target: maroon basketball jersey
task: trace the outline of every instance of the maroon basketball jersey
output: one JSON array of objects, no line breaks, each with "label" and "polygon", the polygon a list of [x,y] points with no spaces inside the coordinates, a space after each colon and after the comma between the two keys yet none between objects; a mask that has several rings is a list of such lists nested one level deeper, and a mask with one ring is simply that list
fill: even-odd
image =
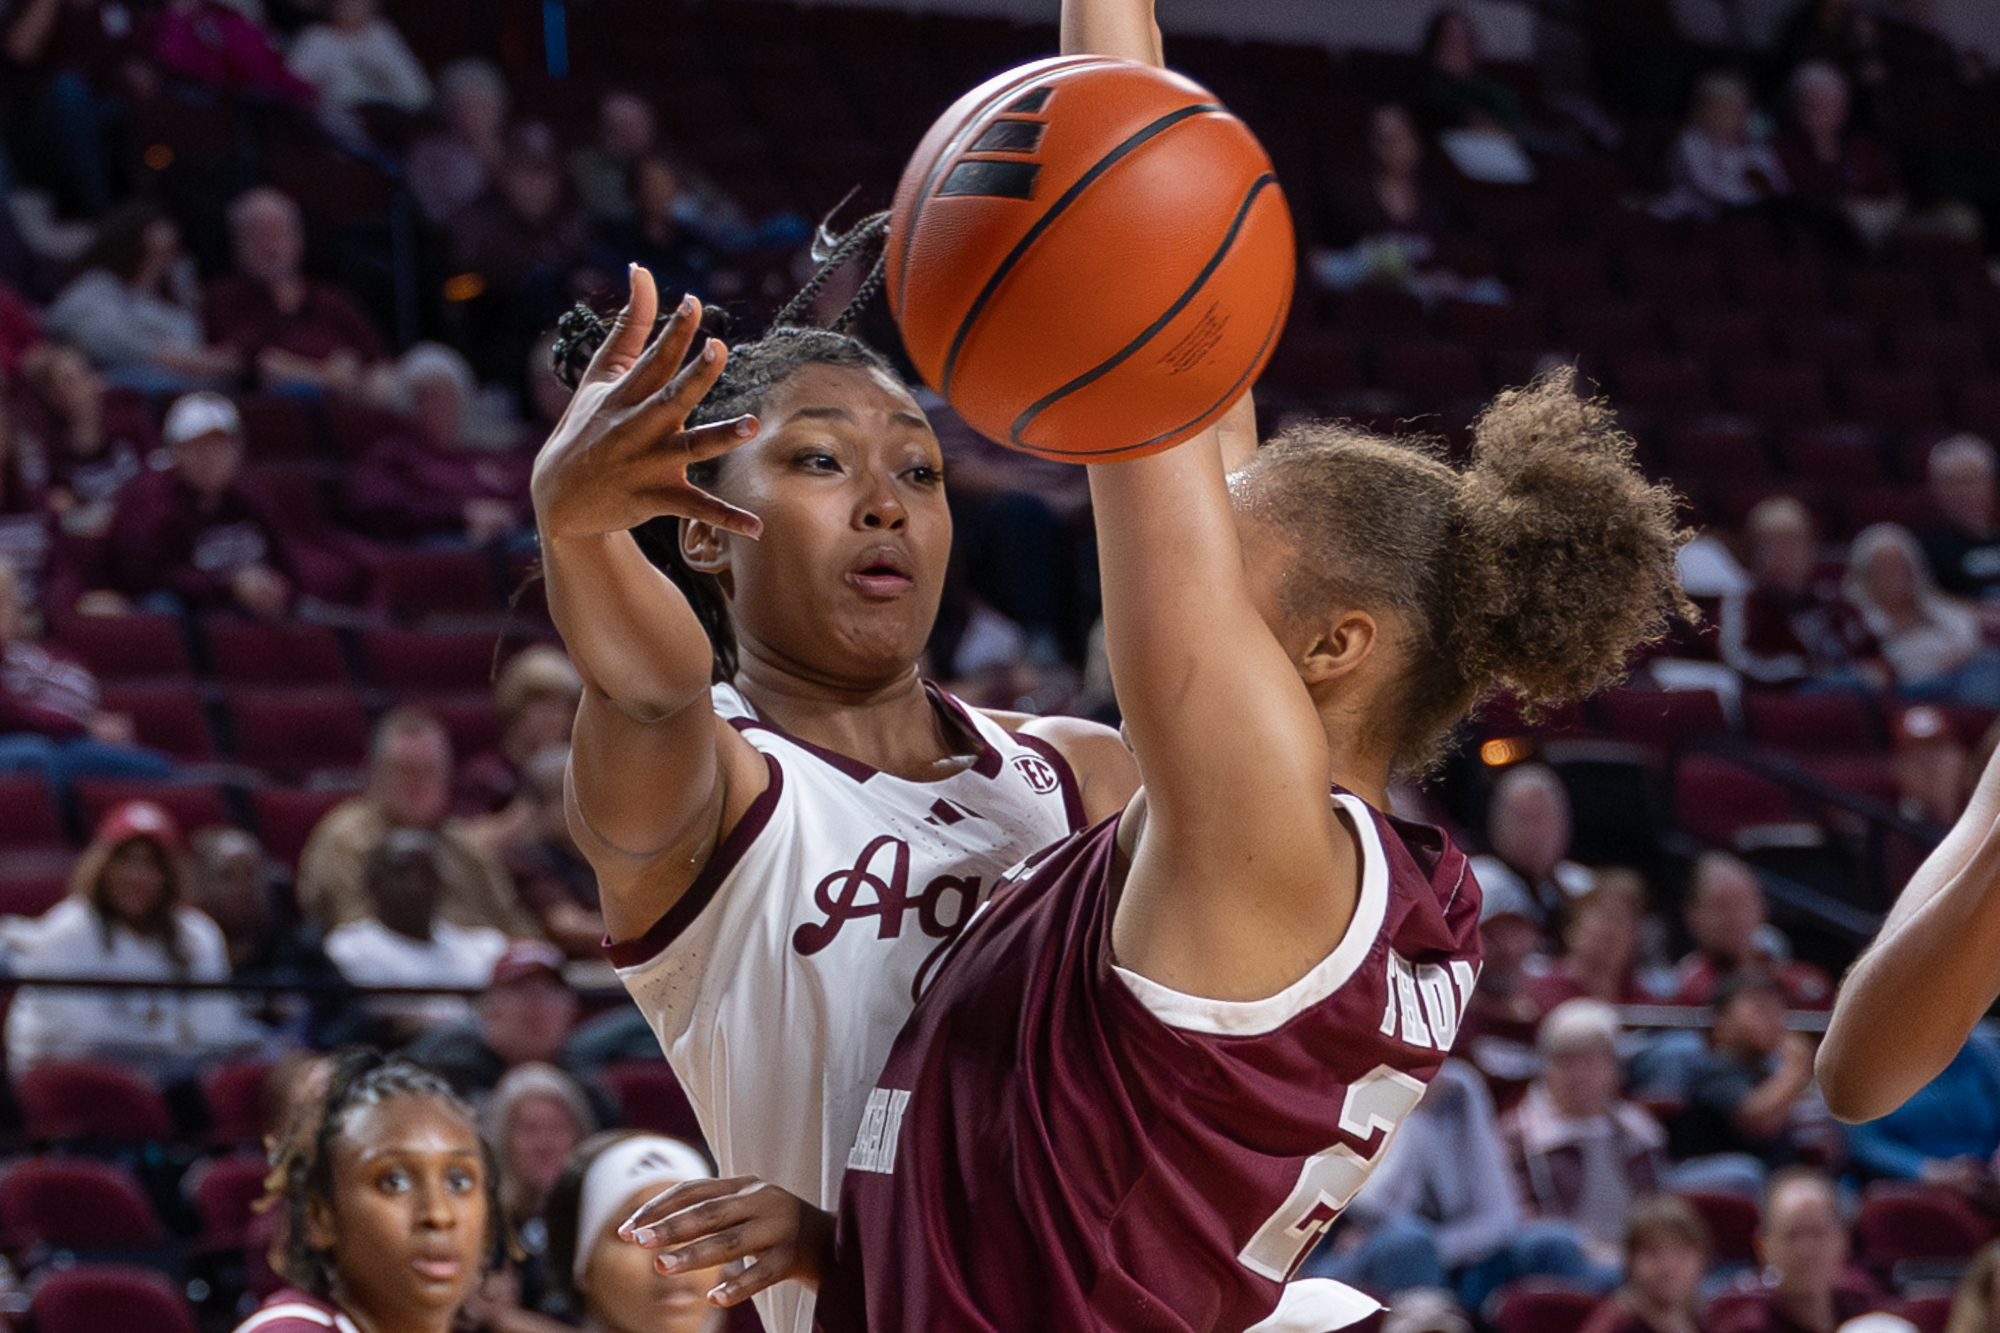
[{"label": "maroon basketball jersey", "polygon": [[1013,874],[966,931],[898,1039],[868,1106],[843,1182],[836,1271],[821,1285],[817,1320],[826,1333],[933,1333],[1109,1330],[1160,1333],[1247,1329],[1273,1312],[1283,1284],[1355,1193],[1448,1051],[1477,974],[1479,892],[1463,856],[1438,830],[1388,819],[1350,795],[1335,793],[1361,847],[1362,881],[1353,923],[1334,953],[1282,994],[1237,1004],[1181,995],[1114,966],[1111,947],[1116,819],[1053,845]]}]

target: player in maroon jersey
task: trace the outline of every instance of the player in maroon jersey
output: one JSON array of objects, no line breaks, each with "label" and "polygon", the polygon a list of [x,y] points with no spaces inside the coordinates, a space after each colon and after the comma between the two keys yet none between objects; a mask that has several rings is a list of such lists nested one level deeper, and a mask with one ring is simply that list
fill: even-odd
[{"label": "player in maroon jersey", "polygon": [[[1040,853],[968,928],[896,1044],[847,1161],[837,1257],[823,1278],[817,1318],[830,1330],[1245,1329],[1274,1314],[1294,1270],[1358,1186],[1449,1047],[1476,971],[1478,889],[1442,834],[1385,817],[1392,774],[1422,767],[1483,691],[1501,685],[1536,703],[1573,697],[1616,675],[1629,652],[1684,606],[1674,574],[1673,497],[1643,482],[1606,406],[1579,400],[1566,373],[1498,401],[1479,422],[1476,464],[1463,474],[1423,450],[1332,425],[1291,431],[1227,480],[1215,434],[1151,458],[1091,468],[1111,665],[1145,788],[1122,815]],[[728,1234],[707,1235],[699,1185],[662,1197],[633,1219],[632,1234],[689,1267],[730,1254]],[[1146,0],[1106,0],[1067,23],[1066,47],[1158,56]]]}]

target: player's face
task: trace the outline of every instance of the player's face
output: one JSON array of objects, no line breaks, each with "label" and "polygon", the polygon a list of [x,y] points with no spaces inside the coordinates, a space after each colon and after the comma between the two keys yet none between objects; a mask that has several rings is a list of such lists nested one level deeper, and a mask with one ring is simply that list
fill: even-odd
[{"label": "player's face", "polygon": [[333,1192],[330,1206],[313,1209],[308,1221],[308,1243],[333,1251],[338,1299],[366,1328],[447,1327],[479,1276],[491,1228],[481,1147],[475,1130],[456,1110],[432,1097],[405,1094],[351,1112],[331,1149]]},{"label": "player's face", "polygon": [[665,1188],[657,1183],[635,1192],[620,1208],[614,1209],[589,1258],[580,1288],[593,1324],[609,1333],[696,1333],[721,1327],[724,1315],[706,1301],[706,1293],[723,1280],[722,1269],[713,1268],[669,1275],[660,1273],[655,1266],[656,1253],[624,1240],[616,1234],[620,1224]]},{"label": "player's face", "polygon": [[711,568],[723,582],[746,670],[754,663],[827,685],[870,687],[911,671],[933,627],[949,555],[952,524],[944,496],[942,451],[920,409],[901,384],[880,371],[814,364],[793,373],[762,404],[760,435],[728,457],[715,488],[720,496],[757,514],[764,524],[760,541],[722,535]]}]

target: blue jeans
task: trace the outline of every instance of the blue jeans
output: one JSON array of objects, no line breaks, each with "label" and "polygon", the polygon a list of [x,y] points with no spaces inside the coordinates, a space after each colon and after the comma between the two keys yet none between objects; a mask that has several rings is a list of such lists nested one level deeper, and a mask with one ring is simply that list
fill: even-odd
[{"label": "blue jeans", "polygon": [[0,736],[0,772],[37,771],[56,789],[65,792],[72,780],[80,776],[160,778],[171,776],[175,767],[166,756],[140,747],[109,743],[86,736],[60,740],[34,733],[14,733]]}]

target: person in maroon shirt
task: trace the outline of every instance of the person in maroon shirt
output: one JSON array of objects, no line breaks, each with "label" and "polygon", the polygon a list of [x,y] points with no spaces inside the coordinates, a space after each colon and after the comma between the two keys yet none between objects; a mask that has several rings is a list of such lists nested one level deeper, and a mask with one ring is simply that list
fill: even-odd
[{"label": "person in maroon shirt", "polygon": [[216,280],[205,295],[203,316],[209,343],[228,346],[255,365],[256,379],[265,387],[288,387],[353,392],[369,388],[384,356],[380,337],[362,314],[342,293],[304,273],[304,229],[296,202],[277,188],[261,185],[242,193],[229,205],[228,215],[236,272]]},{"label": "person in maroon shirt", "polygon": [[1595,885],[1566,905],[1561,928],[1562,951],[1546,970],[1529,978],[1525,988],[1532,1002],[1544,1015],[1566,1000],[1587,996],[1613,1004],[1633,1004],[1653,1002],[1638,979],[1640,937],[1645,915],[1646,892],[1644,878],[1628,867],[1613,867],[1597,872]]},{"label": "person in maroon shirt", "polygon": [[1765,1189],[1760,1222],[1754,1242],[1761,1269],[1752,1286],[1719,1294],[1708,1304],[1707,1321],[1710,1333],[1832,1333],[1849,1320],[1871,1312],[1897,1313],[1901,1303],[1875,1286],[1861,1271],[1849,1265],[1850,1238],[1833,1182],[1818,1170],[1795,1166],[1774,1173]]},{"label": "person in maroon shirt", "polygon": [[24,361],[20,392],[14,400],[24,457],[33,449],[47,462],[46,504],[65,534],[83,540],[97,540],[107,532],[118,492],[140,475],[160,441],[141,397],[127,390],[109,388],[78,350],[53,342],[36,349]]},{"label": "person in maroon shirt", "polygon": [[1668,1003],[1697,1006],[1711,1004],[1721,978],[1745,968],[1769,972],[1781,986],[1788,1008],[1825,1010],[1833,1004],[1834,987],[1830,978],[1820,968],[1782,956],[1788,944],[1769,922],[1766,899],[1754,868],[1727,852],[1711,851],[1696,860],[1683,909],[1685,923],[1696,947],[1675,966]]},{"label": "person in maroon shirt", "polygon": [[1891,235],[1906,210],[1907,198],[1894,160],[1879,140],[1850,124],[1850,91],[1846,78],[1831,63],[1812,59],[1795,69],[1790,86],[1795,126],[1778,137],[1774,145],[1793,189],[1793,203],[1822,236],[1849,250],[1876,249]]},{"label": "person in maroon shirt", "polygon": [[293,586],[278,523],[238,485],[244,449],[239,414],[227,398],[201,391],[178,399],[168,413],[165,428],[172,469],[150,472],[121,495],[111,530],[106,570],[109,588],[129,603],[185,614],[234,612],[271,620],[283,616],[291,604]]},{"label": "person in maroon shirt", "polygon": [[1627,1214],[1624,1244],[1626,1282],[1588,1316],[1580,1333],[1706,1333],[1700,1312],[1700,1289],[1711,1246],[1705,1224],[1687,1201],[1672,1195],[1652,1194],[1636,1200]]},{"label": "person in maroon shirt", "polygon": [[1794,496],[1775,496],[1757,504],[1745,520],[1754,585],[1749,592],[1724,598],[1721,610],[1719,647],[1723,661],[1754,686],[1790,686],[1808,682],[1817,686],[1866,689],[1883,687],[1890,680],[1878,647],[1855,611],[1841,598],[1837,581],[1822,577],[1818,568],[1817,525],[1811,511]]}]

